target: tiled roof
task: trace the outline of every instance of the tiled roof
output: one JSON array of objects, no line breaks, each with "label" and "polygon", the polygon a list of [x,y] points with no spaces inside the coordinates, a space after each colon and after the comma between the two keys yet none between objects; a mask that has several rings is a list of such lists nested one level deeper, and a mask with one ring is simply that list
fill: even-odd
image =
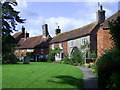
[{"label": "tiled roof", "polygon": [[22,33],[20,32],[18,32],[14,34],[13,37],[16,38]]},{"label": "tiled roof", "polygon": [[106,19],[104,23],[102,24],[104,29],[110,28],[108,26],[108,22],[113,20],[117,19],[118,16],[120,16],[120,10],[114,14],[110,17]]},{"label": "tiled roof", "polygon": [[96,22],[89,24],[83,27],[66,32],[62,33],[61,33],[56,36],[52,39],[50,43],[55,43],[65,41],[74,39],[80,37],[90,34],[91,32],[95,27],[98,23]]},{"label": "tiled roof", "polygon": [[[45,45],[47,46],[48,45],[47,42],[48,39],[52,37],[49,36],[46,38],[42,35],[39,36],[31,37],[24,39],[26,38],[21,38],[21,39],[18,44],[21,45],[17,48],[24,49],[36,48],[36,45],[38,48],[38,44],[39,45],[44,42],[46,42]],[[43,46],[39,46],[39,49],[41,47]]]}]

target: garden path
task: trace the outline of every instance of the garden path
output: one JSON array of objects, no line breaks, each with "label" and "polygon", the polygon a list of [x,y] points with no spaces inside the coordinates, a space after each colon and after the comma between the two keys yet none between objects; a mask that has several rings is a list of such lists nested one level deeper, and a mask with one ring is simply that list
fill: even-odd
[{"label": "garden path", "polygon": [[82,70],[84,76],[83,79],[84,83],[83,81],[83,90],[91,90],[96,89],[94,90],[99,90],[98,85],[98,80],[92,72],[93,71],[89,68],[80,66],[76,66]]}]

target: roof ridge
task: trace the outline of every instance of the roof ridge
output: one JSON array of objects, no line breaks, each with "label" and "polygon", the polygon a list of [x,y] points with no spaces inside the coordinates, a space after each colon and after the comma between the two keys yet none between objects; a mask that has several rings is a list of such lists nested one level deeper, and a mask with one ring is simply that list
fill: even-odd
[{"label": "roof ridge", "polygon": [[92,30],[94,26],[99,22],[93,22],[91,23],[86,25],[79,28],[68,31],[61,33],[60,32],[57,36],[53,37],[53,39],[51,40],[53,40],[60,35],[64,35],[63,34],[75,31],[79,30],[88,26],[92,24],[95,24],[95,25],[93,25]]},{"label": "roof ridge", "polygon": [[68,31],[61,33],[57,34],[59,35],[70,32],[74,31],[79,30],[88,26],[94,23],[98,23],[97,22],[93,22],[91,23],[86,25],[79,28]]},{"label": "roof ridge", "polygon": [[[105,20],[105,21],[112,17],[118,13],[120,12],[120,10],[119,10],[112,15],[106,19]],[[103,23],[104,23],[104,22],[103,21]]]}]

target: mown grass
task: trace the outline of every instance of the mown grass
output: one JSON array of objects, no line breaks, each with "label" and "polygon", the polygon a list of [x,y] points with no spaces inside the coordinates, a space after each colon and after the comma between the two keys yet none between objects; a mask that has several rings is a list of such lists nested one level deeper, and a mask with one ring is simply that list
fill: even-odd
[{"label": "mown grass", "polygon": [[70,65],[54,63],[35,62],[31,62],[31,63],[27,65],[23,64],[7,65],[3,65],[2,70],[2,87],[5,88],[77,88],[81,89],[82,87],[83,79],[82,81],[83,76],[82,71],[80,69]]}]

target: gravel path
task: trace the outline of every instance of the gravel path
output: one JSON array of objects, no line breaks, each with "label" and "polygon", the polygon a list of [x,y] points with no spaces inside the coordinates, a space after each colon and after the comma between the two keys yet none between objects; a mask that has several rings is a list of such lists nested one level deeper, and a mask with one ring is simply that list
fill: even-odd
[{"label": "gravel path", "polygon": [[92,73],[91,69],[84,67],[80,66],[76,66],[81,69],[84,75],[83,80],[84,81],[83,86],[83,90],[99,90],[98,87],[97,83],[98,81],[94,74]]}]

